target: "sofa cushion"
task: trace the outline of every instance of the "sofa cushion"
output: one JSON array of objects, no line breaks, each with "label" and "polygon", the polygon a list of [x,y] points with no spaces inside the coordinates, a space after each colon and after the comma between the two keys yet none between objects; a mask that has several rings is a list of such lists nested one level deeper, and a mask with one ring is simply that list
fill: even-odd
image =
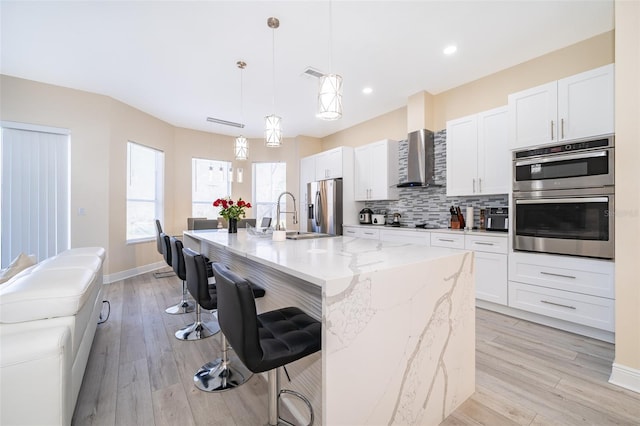
[{"label": "sofa cushion", "polygon": [[83,306],[92,293],[92,285],[99,285],[95,270],[85,268],[74,267],[70,268],[47,268],[39,270],[35,270],[31,273],[0,287],[0,323],[12,323],[64,316],[75,315]]},{"label": "sofa cushion", "polygon": [[7,268],[0,270],[0,285],[6,282],[19,273],[24,270],[31,266],[35,265],[35,260],[33,256],[28,256],[21,252],[11,263]]},{"label": "sofa cushion", "polygon": [[91,255],[77,254],[79,255],[67,256],[56,256],[45,260],[37,264],[34,270],[36,271],[46,269],[82,268],[91,269],[97,272],[102,264],[101,259],[95,255]]},{"label": "sofa cushion", "polygon": [[100,257],[103,261],[105,260],[106,252],[103,247],[82,247],[80,248],[75,248],[67,250],[58,254],[58,257],[63,256],[88,255],[92,255]]}]

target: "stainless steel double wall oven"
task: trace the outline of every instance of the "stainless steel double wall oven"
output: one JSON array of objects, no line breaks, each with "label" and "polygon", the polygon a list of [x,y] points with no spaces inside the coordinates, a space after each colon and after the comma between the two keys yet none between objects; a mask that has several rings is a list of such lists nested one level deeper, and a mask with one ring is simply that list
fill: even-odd
[{"label": "stainless steel double wall oven", "polygon": [[569,142],[561,145],[539,147],[513,152],[513,169],[514,249],[519,250],[610,259],[614,259],[614,209],[615,205],[614,182],[614,135]]}]

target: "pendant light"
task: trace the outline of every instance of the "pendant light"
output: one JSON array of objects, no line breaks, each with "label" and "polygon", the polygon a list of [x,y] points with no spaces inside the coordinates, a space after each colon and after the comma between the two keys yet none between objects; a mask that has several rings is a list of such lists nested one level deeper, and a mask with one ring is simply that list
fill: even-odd
[{"label": "pendant light", "polygon": [[342,118],[342,77],[337,74],[331,73],[332,67],[332,4],[329,0],[329,73],[324,75],[319,79],[318,108],[317,117],[324,120],[336,120]]},{"label": "pendant light", "polygon": [[271,115],[265,117],[265,145],[268,147],[280,147],[282,143],[282,137],[281,118],[275,114],[275,35],[275,29],[279,28],[279,20],[274,17],[269,17],[267,21],[268,27],[272,29],[272,48],[273,80],[273,91],[272,106],[274,113]]},{"label": "pendant light", "polygon": [[[237,160],[247,160],[248,156],[248,141],[244,136],[240,135],[235,140],[234,146],[235,158]],[[240,70],[240,111],[241,123],[243,120],[243,71],[247,64],[243,61],[239,60],[241,61],[237,61],[237,66]]]}]

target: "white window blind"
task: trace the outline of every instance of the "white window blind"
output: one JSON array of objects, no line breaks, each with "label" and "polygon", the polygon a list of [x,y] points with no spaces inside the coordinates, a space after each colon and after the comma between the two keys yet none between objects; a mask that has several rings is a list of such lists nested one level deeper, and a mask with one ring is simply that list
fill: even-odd
[{"label": "white window blind", "polygon": [[[253,171],[253,198],[251,202],[254,207],[254,214],[259,224],[264,216],[272,218],[272,226],[276,226],[277,222],[276,213],[277,199],[280,194],[286,190],[286,163],[282,162],[270,163],[252,163]],[[286,211],[286,197],[281,198],[281,212]],[[283,214],[279,220],[283,226],[286,224],[286,218]]]},{"label": "white window blind", "polygon": [[214,208],[212,204],[216,199],[231,196],[231,177],[233,174],[231,167],[231,162],[196,158],[192,158],[192,217],[205,217],[214,219],[218,216],[219,208]]},{"label": "white window blind", "polygon": [[2,165],[1,180],[1,202],[0,227],[2,232],[0,249],[2,267],[6,267],[19,253],[34,254],[38,261],[45,259],[69,248],[70,235],[69,178],[69,135],[36,130],[31,125],[20,128],[7,127],[3,122],[1,161]]},{"label": "white window blind", "polygon": [[156,233],[155,218],[164,223],[163,211],[164,207],[164,152],[132,142],[128,142],[127,149],[127,219],[126,238],[128,242],[144,241],[155,238]]}]

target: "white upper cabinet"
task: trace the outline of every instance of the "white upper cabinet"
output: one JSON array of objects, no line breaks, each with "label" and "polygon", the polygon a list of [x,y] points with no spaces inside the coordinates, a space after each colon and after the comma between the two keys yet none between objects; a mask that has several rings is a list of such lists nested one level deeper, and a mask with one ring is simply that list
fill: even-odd
[{"label": "white upper cabinet", "polygon": [[509,95],[509,137],[511,149],[524,148],[542,144],[613,133],[614,129],[614,65],[610,64],[589,71]]},{"label": "white upper cabinet", "polygon": [[510,189],[509,170],[511,164],[507,143],[508,136],[507,107],[502,107],[453,120],[447,121],[447,196],[459,196],[508,193]]},{"label": "white upper cabinet", "polygon": [[315,180],[321,180],[339,178],[343,177],[343,156],[342,147],[338,147],[315,155]]},{"label": "white upper cabinet", "polygon": [[354,175],[355,173],[354,186],[355,198],[357,201],[376,200],[397,200],[399,197],[399,191],[396,186],[398,182],[398,141],[384,140],[359,147],[354,149]]}]

